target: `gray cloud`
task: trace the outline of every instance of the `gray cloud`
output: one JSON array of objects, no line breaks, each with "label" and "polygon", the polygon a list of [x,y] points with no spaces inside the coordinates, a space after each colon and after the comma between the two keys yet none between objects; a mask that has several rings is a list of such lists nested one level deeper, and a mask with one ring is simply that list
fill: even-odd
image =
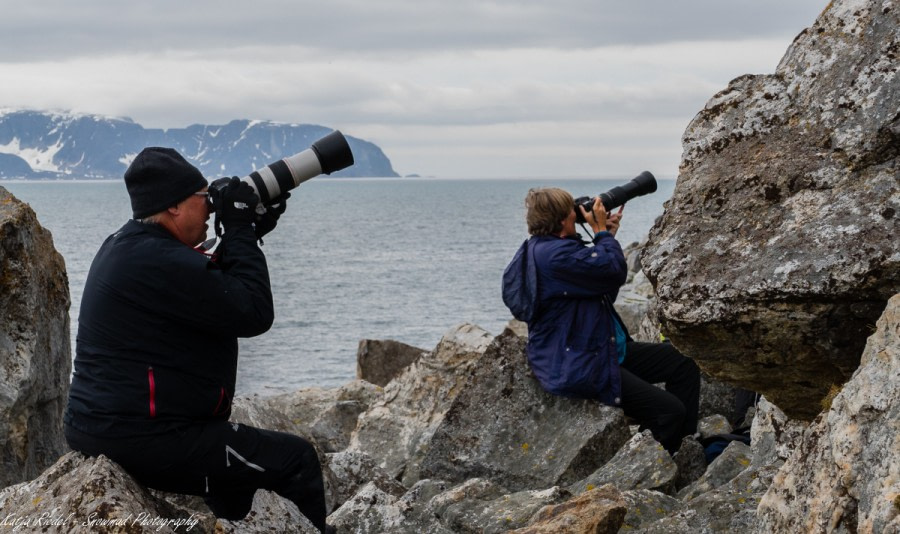
[{"label": "gray cloud", "polygon": [[4,15],[0,20],[1,60],[45,59],[125,52],[157,52],[163,50],[205,50],[253,45],[280,46],[298,45],[332,53],[419,53],[446,50],[525,48],[533,47],[578,48],[617,45],[642,45],[691,40],[734,40],[790,35],[811,24],[824,3],[807,0],[761,0],[754,2],[732,2],[719,0],[667,1],[663,0],[620,2],[589,0],[493,0],[405,0],[305,2],[262,0],[251,2],[224,2],[211,0],[135,2],[100,0],[90,2],[48,1],[15,3],[5,0]]},{"label": "gray cloud", "polygon": [[808,0],[740,2],[693,0],[688,2],[568,0],[402,0],[309,2],[258,0],[252,3],[204,0],[137,2],[98,0],[78,3],[60,0],[16,3],[0,0],[0,106],[61,109],[129,117],[149,127],[179,127],[194,123],[222,123],[239,118],[324,124],[380,144],[401,173],[486,176],[593,175],[600,165],[609,172],[629,174],[638,163],[670,176],[677,170],[681,132],[709,98],[738,74],[771,72],[795,35],[813,23],[825,2]]}]

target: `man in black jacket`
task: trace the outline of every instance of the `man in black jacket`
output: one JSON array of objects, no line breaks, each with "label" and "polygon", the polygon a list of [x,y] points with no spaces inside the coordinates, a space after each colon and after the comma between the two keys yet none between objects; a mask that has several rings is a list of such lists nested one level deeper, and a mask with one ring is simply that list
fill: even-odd
[{"label": "man in black jacket", "polygon": [[65,434],[70,447],[91,456],[105,454],[150,488],[203,496],[217,517],[241,520],[250,510],[256,489],[265,488],[290,499],[321,530],[326,530],[324,490],[318,455],[311,444],[299,437],[228,422],[235,388],[239,338],[262,334],[272,326],[274,310],[266,260],[257,243],[260,231],[254,225],[257,196],[251,187],[236,178],[224,179],[214,191],[224,233],[214,257],[193,248],[205,239],[210,214],[207,183],[200,172],[171,148],[145,148],[124,173],[134,218],[105,240],[92,264],[82,297],[73,376],[65,419]]}]

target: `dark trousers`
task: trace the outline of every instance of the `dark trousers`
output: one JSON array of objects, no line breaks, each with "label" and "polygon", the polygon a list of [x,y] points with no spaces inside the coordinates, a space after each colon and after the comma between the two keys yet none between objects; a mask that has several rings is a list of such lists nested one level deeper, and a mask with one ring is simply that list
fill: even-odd
[{"label": "dark trousers", "polygon": [[[622,384],[622,406],[626,415],[635,419],[641,424],[641,430],[650,429],[656,439],[671,453],[677,452],[683,437],[695,433],[698,420],[700,389],[700,372],[694,361],[684,356],[669,343],[649,343],[629,342],[626,346],[626,357],[620,368]],[[652,385],[665,382],[665,390]]]},{"label": "dark trousers", "polygon": [[302,514],[324,533],[326,512],[322,474],[317,452],[311,444],[298,436],[221,421],[195,425],[165,434],[114,439],[85,434],[67,425],[65,434],[70,447],[89,456],[105,455],[121,466],[137,480],[148,487],[169,492],[202,496],[216,517],[232,520],[241,520],[249,513],[256,489],[270,490],[294,502]]}]

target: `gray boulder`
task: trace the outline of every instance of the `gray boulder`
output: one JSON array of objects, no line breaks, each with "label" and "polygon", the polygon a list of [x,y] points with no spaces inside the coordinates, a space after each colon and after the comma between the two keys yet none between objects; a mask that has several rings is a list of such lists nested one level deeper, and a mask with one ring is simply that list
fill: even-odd
[{"label": "gray boulder", "polygon": [[635,531],[678,512],[684,506],[680,500],[660,492],[652,490],[632,490],[621,493],[626,503],[627,513],[622,524],[622,531],[629,532]]},{"label": "gray boulder", "polygon": [[619,531],[626,513],[626,503],[619,491],[610,484],[584,493],[561,504],[547,505],[531,518],[529,525],[511,532],[517,534],[557,534],[562,533],[583,534],[613,534]]},{"label": "gray boulder", "polygon": [[0,514],[5,517],[11,516],[27,531],[41,531],[53,533],[88,532],[114,533],[123,532],[157,532],[157,525],[142,525],[142,520],[172,520],[172,525],[160,525],[159,532],[174,533],[176,524],[199,526],[208,531],[214,527],[215,519],[211,514],[187,513],[154,496],[135,481],[115,463],[105,457],[87,458],[76,452],[70,452],[34,480],[9,487],[0,492]]},{"label": "gray boulder", "polygon": [[[672,513],[656,521],[643,523],[632,532],[646,534],[709,534],[754,532],[757,526],[756,509],[762,496],[771,483],[776,470],[770,467],[760,469],[748,468],[731,480],[715,489],[704,493],[684,503]],[[774,530],[769,532],[795,532],[790,530]]]},{"label": "gray boulder", "polygon": [[398,481],[388,475],[384,470],[377,466],[375,460],[366,454],[355,451],[343,451],[338,453],[328,454],[323,469],[330,472],[330,478],[335,481],[333,507],[338,507],[351,498],[366,484],[372,483],[381,491],[399,498],[407,492],[407,488]]},{"label": "gray boulder", "polygon": [[[647,315],[655,298],[652,285],[645,275],[639,271],[633,275],[633,280],[621,287],[615,302],[615,308],[632,337],[637,340],[641,330],[641,323]],[[659,341],[658,336],[645,341]]]},{"label": "gray boulder", "polygon": [[452,402],[462,389],[467,378],[467,370],[476,364],[491,341],[491,335],[479,327],[469,324],[463,324],[448,331],[433,351],[407,367],[402,374],[387,385],[383,397],[359,417],[357,428],[352,435],[349,450],[363,452],[371,456],[392,476],[402,480],[407,487],[419,479],[418,466],[424,456],[434,431],[443,419]]},{"label": "gray boulder", "polygon": [[891,299],[866,347],[859,369],[834,399],[830,410],[818,418],[806,431],[802,441],[778,473],[759,507],[760,532],[815,531],[858,532],[900,532],[900,402],[900,293]]},{"label": "gray boulder", "polygon": [[413,534],[419,532],[441,532],[440,526],[436,521],[426,526],[425,530],[418,530],[424,525],[414,524],[406,519],[407,508],[398,504],[398,498],[380,489],[373,483],[368,483],[356,494],[328,517],[328,523],[336,528],[338,532],[357,533],[400,533]]},{"label": "gray boulder", "polygon": [[732,427],[728,420],[724,415],[717,414],[701,418],[697,426],[697,431],[702,439],[719,434],[726,434],[732,432]]},{"label": "gray boulder", "polygon": [[422,478],[433,478],[457,482],[476,477],[486,478],[513,491],[545,488],[573,483],[591,474],[613,456],[630,435],[621,410],[605,406],[595,401],[569,399],[545,393],[530,371],[524,350],[525,340],[508,329],[494,340],[477,366],[471,368],[462,382],[461,390],[435,430],[426,449],[420,470]]},{"label": "gray boulder", "polygon": [[751,439],[752,463],[757,467],[782,465],[799,446],[803,438],[804,432],[808,426],[807,422],[796,420],[791,420],[776,406],[763,397],[759,401],[751,427],[750,435]]},{"label": "gray boulder", "polygon": [[565,489],[554,487],[543,490],[529,490],[511,493],[488,480],[475,478],[450,488],[446,482],[427,479],[419,481],[403,496],[399,497],[381,489],[374,483],[365,484],[360,491],[329,516],[328,521],[341,532],[416,534],[423,532],[436,533],[495,533],[512,531],[524,533],[575,532],[617,532],[625,513],[625,505],[618,490],[608,485],[574,497]]},{"label": "gray boulder", "polygon": [[700,401],[699,410],[699,417],[702,419],[710,417],[715,417],[730,416],[734,410],[736,390],[734,386],[710,376],[709,374],[701,371]]},{"label": "gray boulder", "polygon": [[545,490],[529,490],[512,493],[490,500],[467,499],[447,507],[442,514],[442,523],[454,532],[494,534],[524,527],[530,524],[533,517],[547,506],[560,504],[572,497],[571,493],[556,486]]},{"label": "gray boulder", "polygon": [[272,492],[264,490],[258,490],[254,498],[251,510],[243,520],[233,520],[216,519],[214,534],[266,534],[276,532],[288,532],[300,534],[319,534],[320,532],[299,510],[296,505]]},{"label": "gray boulder", "polygon": [[238,397],[235,402],[234,415],[243,420],[254,420],[257,424],[270,429],[311,436],[324,451],[330,453],[346,449],[349,444],[351,435],[356,426],[359,415],[380,399],[383,393],[380,387],[362,380],[356,380],[337,388],[305,388],[295,392],[266,397],[256,396]]},{"label": "gray boulder", "polygon": [[672,489],[676,492],[691,484],[703,476],[707,468],[704,446],[692,436],[685,436],[682,440],[679,450],[671,457],[677,468],[677,475],[672,484]]},{"label": "gray boulder", "polygon": [[71,367],[71,351],[68,313],[70,302],[66,269],[63,258],[54,248],[51,234],[39,224],[33,210],[0,186],[0,487],[34,478],[51,465],[67,450],[62,431],[62,416],[67,400]]},{"label": "gray boulder", "polygon": [[386,386],[391,380],[400,375],[404,369],[429,351],[393,340],[372,340],[364,339],[359,342],[357,354],[357,369],[356,374],[358,378],[379,386]]},{"label": "gray boulder", "polygon": [[[459,508],[460,503],[467,502],[481,502],[494,500],[508,493],[506,489],[487,479],[473,478],[459,484],[455,485],[433,496],[425,504],[423,513],[427,516],[437,518],[444,518],[448,510],[453,507]],[[408,492],[413,495],[419,482]],[[438,487],[446,486],[446,482],[442,481],[438,483]]]},{"label": "gray boulder", "polygon": [[607,484],[611,484],[621,491],[637,489],[665,489],[674,481],[678,472],[675,462],[665,449],[653,438],[649,430],[636,434],[605,464],[585,479],[574,484],[568,489],[576,495]]},{"label": "gray boulder", "polygon": [[689,500],[715,489],[727,483],[751,466],[751,449],[749,445],[739,441],[732,441],[722,452],[707,468],[704,474],[696,481],[678,492],[678,497],[684,500]]},{"label": "gray boulder", "polygon": [[381,489],[374,483],[367,483],[350,499],[328,517],[328,522],[340,532],[414,534],[425,532],[439,534],[450,534],[454,532],[443,524],[441,520],[447,509],[464,502],[479,502],[499,497],[505,491],[489,481],[474,479],[453,487],[444,481],[420,480],[405,494],[400,498]]},{"label": "gray boulder", "polygon": [[672,341],[711,375],[765,395],[791,418],[813,419],[822,408],[820,401],[832,386],[846,382],[857,366],[870,327],[881,314],[888,298],[900,290],[900,256],[897,252],[897,237],[900,233],[900,182],[897,174],[900,139],[900,85],[897,81],[900,12],[890,0],[837,0],[829,4],[812,27],[799,34],[772,75],[738,77],[708,102],[687,128],[682,139],[684,149],[678,181],[661,219],[653,226],[642,259],[644,271],[656,289],[659,321]]},{"label": "gray boulder", "polygon": [[201,501],[148,490],[136,482],[119,466],[105,457],[88,458],[76,452],[69,452],[34,480],[8,487],[0,492],[0,515],[9,523],[15,522],[19,531],[67,534],[72,533],[142,533],[215,532],[225,534],[280,532],[317,533],[317,529],[290,503],[269,492],[258,491],[252,508],[245,521],[217,520]]}]

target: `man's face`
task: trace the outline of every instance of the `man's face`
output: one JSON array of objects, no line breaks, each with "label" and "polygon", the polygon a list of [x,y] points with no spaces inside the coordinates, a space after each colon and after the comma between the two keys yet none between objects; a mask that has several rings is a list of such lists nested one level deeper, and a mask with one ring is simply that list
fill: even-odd
[{"label": "man's face", "polygon": [[[175,225],[177,229],[177,238],[184,243],[192,247],[200,243],[206,239],[208,227],[207,221],[210,215],[206,195],[195,193],[177,205],[178,213],[174,218]],[[205,187],[197,193],[207,193],[207,188]]]}]

